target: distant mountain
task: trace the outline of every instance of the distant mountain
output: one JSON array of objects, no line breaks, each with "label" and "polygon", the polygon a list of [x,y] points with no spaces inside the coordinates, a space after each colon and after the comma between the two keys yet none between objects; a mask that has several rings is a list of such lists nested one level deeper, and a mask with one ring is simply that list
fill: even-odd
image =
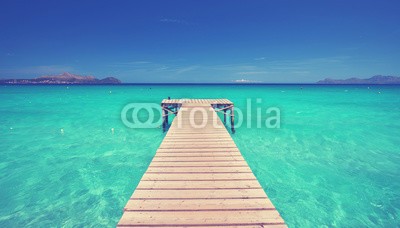
[{"label": "distant mountain", "polygon": [[82,76],[73,74],[66,72],[65,73],[58,75],[47,75],[32,79],[6,79],[0,80],[0,84],[119,84],[122,82],[116,78],[112,77],[108,77],[103,79],[98,79],[93,76]]},{"label": "distant mountain", "polygon": [[331,79],[329,78],[322,80],[318,81],[317,84],[400,84],[400,77],[396,76],[386,76],[378,75],[367,79],[353,78],[346,79],[342,80]]}]

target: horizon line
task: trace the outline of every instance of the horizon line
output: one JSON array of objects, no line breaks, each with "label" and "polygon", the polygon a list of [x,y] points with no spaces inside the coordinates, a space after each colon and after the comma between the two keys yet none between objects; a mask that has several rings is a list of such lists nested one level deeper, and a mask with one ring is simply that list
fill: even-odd
[{"label": "horizon line", "polygon": [[131,85],[316,85],[321,86],[356,85],[381,85],[379,86],[385,85],[383,86],[392,85],[400,85],[400,83],[398,84],[381,84],[373,83],[375,84],[367,83],[354,83],[338,84],[340,83],[334,84],[336,83],[330,84],[321,84],[316,82],[314,83],[209,83],[205,82],[197,83],[191,83],[187,82],[181,83],[175,83],[169,82],[165,83],[151,82],[138,83],[134,82],[126,83],[121,82],[123,83],[113,84],[93,84],[89,83],[63,84],[53,84],[39,83],[33,84],[25,83],[18,83],[14,84],[2,83],[0,85],[3,85],[20,86],[18,85],[27,86],[78,86],[82,85],[87,86],[87,85],[94,86],[108,86]]}]

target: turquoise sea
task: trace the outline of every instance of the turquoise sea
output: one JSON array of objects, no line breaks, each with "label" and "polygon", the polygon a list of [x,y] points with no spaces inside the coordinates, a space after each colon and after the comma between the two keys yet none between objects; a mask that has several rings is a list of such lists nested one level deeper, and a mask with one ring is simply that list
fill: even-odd
[{"label": "turquoise sea", "polygon": [[[164,98],[228,98],[247,115],[247,98],[252,100],[252,113],[256,113],[258,107],[264,111],[267,107],[278,107],[281,113],[281,124],[280,129],[256,128],[256,114],[251,117],[252,128],[247,128],[247,117],[233,136],[234,140],[270,198],[290,227],[399,227],[400,220],[400,86],[366,86],[268,85],[124,85],[120,86],[0,86],[0,227],[84,227],[114,227],[122,214],[122,209],[141,178],[164,136],[160,128],[146,129],[129,129],[122,123],[120,113],[124,106],[130,103],[159,103]],[[142,111],[142,119],[147,114]],[[256,98],[262,99],[258,104]]]}]

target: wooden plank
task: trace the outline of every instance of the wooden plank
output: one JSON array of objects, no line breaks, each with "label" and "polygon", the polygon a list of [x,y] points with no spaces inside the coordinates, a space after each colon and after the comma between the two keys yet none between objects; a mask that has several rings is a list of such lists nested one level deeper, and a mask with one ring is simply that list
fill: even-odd
[{"label": "wooden plank", "polygon": [[177,142],[215,142],[219,142],[217,141],[224,142],[229,142],[227,141],[234,143],[231,138],[225,136],[211,137],[181,137],[171,136],[166,139],[162,141],[164,142],[170,142],[168,143]]},{"label": "wooden plank", "polygon": [[263,210],[249,211],[243,210],[245,211],[219,211],[217,214],[213,211],[183,211],[178,213],[173,211],[159,211],[149,212],[145,211],[137,212],[132,212],[126,211],[122,217],[119,225],[172,225],[170,226],[179,225],[251,225],[259,225],[284,224],[283,220],[276,210]]},{"label": "wooden plank", "polygon": [[183,189],[200,189],[198,190],[205,189],[261,189],[260,185],[256,179],[252,180],[248,180],[234,181],[229,180],[225,181],[141,181],[135,190],[141,190],[152,189],[156,190],[163,189],[163,190],[168,189],[174,189],[178,190]]},{"label": "wooden plank", "polygon": [[204,144],[206,145],[210,144],[217,145],[223,144],[222,145],[226,144],[235,145],[234,141],[230,139],[226,139],[224,140],[165,140],[161,143],[164,144],[196,144],[200,145],[200,146]]},{"label": "wooden plank", "polygon": [[224,148],[218,147],[220,148],[183,148],[179,149],[169,148],[160,148],[156,151],[159,152],[193,152],[197,153],[208,152],[222,152],[220,153],[227,152],[225,153],[234,152],[241,152],[236,148],[238,147],[228,148]]},{"label": "wooden plank", "polygon": [[195,147],[201,148],[216,147],[236,147],[235,143],[232,141],[223,141],[209,142],[205,141],[193,142],[187,143],[189,142],[184,142],[178,141],[174,142],[168,141],[164,141],[166,142],[162,142],[160,148],[167,146],[172,146],[174,145],[179,146],[192,148]]},{"label": "wooden plank", "polygon": [[[171,134],[163,140],[168,140],[177,139],[175,140],[183,139],[188,140],[192,139],[194,140],[211,139],[215,139],[216,134],[212,134],[204,135],[203,134],[199,135],[200,134],[194,135],[188,135],[186,134],[178,135]],[[225,139],[227,139],[232,140],[232,139],[229,134],[218,134],[218,138]]]},{"label": "wooden plank", "polygon": [[236,147],[232,148],[194,148],[185,148],[181,149],[165,148],[160,148],[157,150],[157,154],[159,152],[194,152],[198,153],[205,152],[239,152],[238,148]]},{"label": "wooden plank", "polygon": [[222,162],[218,161],[220,162],[179,162],[175,163],[165,162],[161,162],[151,163],[149,167],[239,167],[248,166],[246,162],[244,161],[236,161]]},{"label": "wooden plank", "polygon": [[211,139],[220,137],[224,139],[232,139],[230,135],[226,133],[222,133],[206,134],[180,134],[176,132],[173,133],[169,134],[168,134],[166,138],[166,140],[175,139]]},{"label": "wooden plank", "polygon": [[161,175],[157,173],[149,173],[147,172],[143,175],[142,180],[166,181],[179,180],[190,180],[194,181],[199,180],[205,181],[206,180],[251,180],[256,179],[253,173],[186,173],[185,175],[172,173],[166,173],[162,175]]},{"label": "wooden plank", "polygon": [[188,211],[203,210],[236,210],[240,209],[245,210],[273,210],[275,209],[273,205],[269,199],[217,199],[201,200],[197,199],[181,200],[153,200],[149,199],[147,200],[129,200],[127,204],[124,209],[134,211],[144,210],[151,211],[163,210],[168,211],[180,211],[184,210]]},{"label": "wooden plank", "polygon": [[285,225],[277,224],[265,225],[267,224],[259,225],[246,225],[240,224],[242,225],[227,225],[229,226],[219,225],[214,226],[206,225],[175,225],[171,226],[165,225],[160,226],[156,225],[147,225],[149,226],[143,225],[137,225],[139,226],[131,225],[119,225],[116,227],[132,227],[151,228],[157,227],[168,228],[200,228],[198,227],[205,228],[219,228],[223,227],[240,228],[284,228],[288,227]]},{"label": "wooden plank", "polygon": [[196,147],[200,148],[217,147],[227,146],[230,147],[236,147],[235,143],[232,141],[217,141],[213,142],[201,141],[194,141],[190,142],[182,141],[164,141],[166,142],[162,142],[160,147],[168,146],[169,145],[180,145],[182,146],[191,148]]},{"label": "wooden plank", "polygon": [[223,161],[244,161],[244,159],[242,156],[236,157],[238,156],[231,156],[219,157],[211,156],[207,157],[203,156],[193,157],[169,157],[157,156],[157,155],[153,158],[152,162],[189,162],[193,161],[197,162],[206,161],[204,162]]},{"label": "wooden plank", "polygon": [[[162,145],[161,144],[160,149],[191,149],[195,148],[199,146],[199,144],[195,145],[185,144],[174,144],[170,145]],[[212,149],[217,148],[237,148],[233,145],[202,145],[202,148]]]},{"label": "wooden plank", "polygon": [[193,137],[206,136],[204,137],[208,136],[212,137],[218,135],[229,136],[230,138],[230,134],[226,131],[217,132],[209,131],[203,133],[199,133],[193,132],[190,134],[177,132],[177,130],[172,130],[172,132],[170,128],[166,136],[166,138],[172,136],[195,136]]},{"label": "wooden plank", "polygon": [[213,156],[217,157],[234,156],[243,156],[238,152],[199,152],[195,151],[197,152],[158,152],[157,151],[156,156],[173,157],[196,157]]},{"label": "wooden plank", "polygon": [[[221,136],[228,136],[228,135],[225,128],[217,129],[212,128],[210,129],[205,128],[201,129],[192,129],[188,130],[187,127],[181,129],[177,128],[171,132],[171,135],[180,135],[178,136],[188,135],[192,134],[198,136]],[[211,131],[212,133],[209,132]],[[170,136],[169,134],[168,136]]]},{"label": "wooden plank", "polygon": [[236,148],[236,145],[232,142],[225,142],[221,141],[223,142],[214,142],[216,143],[210,142],[189,142],[191,143],[185,142],[163,142],[160,146],[160,148],[197,148],[195,147],[202,148],[227,148],[225,147],[232,148]]},{"label": "wooden plank", "polygon": [[242,172],[251,173],[251,169],[250,168],[246,166],[242,167],[152,167],[150,166],[146,171],[151,173],[154,172],[175,172],[179,173],[186,172],[193,172],[191,173],[200,172]]},{"label": "wooden plank", "polygon": [[235,144],[233,143],[226,143],[210,144],[198,142],[199,143],[178,143],[174,144],[162,143],[159,148],[161,149],[172,148],[172,149],[176,148],[186,148],[188,149],[193,148],[191,149],[198,148],[237,148]]},{"label": "wooden plank", "polygon": [[187,139],[177,138],[173,138],[169,137],[168,139],[163,140],[163,143],[199,143],[197,142],[204,143],[217,143],[221,142],[222,143],[228,143],[228,142],[233,144],[234,142],[232,139],[228,138],[203,138],[195,139],[191,138]]},{"label": "wooden plank", "polygon": [[249,198],[268,198],[263,190],[264,189],[198,189],[192,190],[194,189],[176,190],[177,189],[169,190],[144,190],[136,189],[133,194],[131,198],[148,199],[146,198],[163,199],[221,199],[240,198],[244,199]]}]

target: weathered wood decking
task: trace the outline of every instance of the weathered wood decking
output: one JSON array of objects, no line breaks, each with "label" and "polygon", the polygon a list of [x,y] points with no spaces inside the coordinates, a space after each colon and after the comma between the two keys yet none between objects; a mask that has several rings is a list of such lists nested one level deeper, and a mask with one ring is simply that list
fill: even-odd
[{"label": "weathered wood decking", "polygon": [[178,113],[151,163],[136,189],[126,205],[118,226],[163,227],[263,227],[286,227],[285,223],[269,199],[239,151],[231,137],[211,105],[234,105],[227,99],[211,99],[177,100],[164,100],[162,104],[179,104],[180,108]]}]

